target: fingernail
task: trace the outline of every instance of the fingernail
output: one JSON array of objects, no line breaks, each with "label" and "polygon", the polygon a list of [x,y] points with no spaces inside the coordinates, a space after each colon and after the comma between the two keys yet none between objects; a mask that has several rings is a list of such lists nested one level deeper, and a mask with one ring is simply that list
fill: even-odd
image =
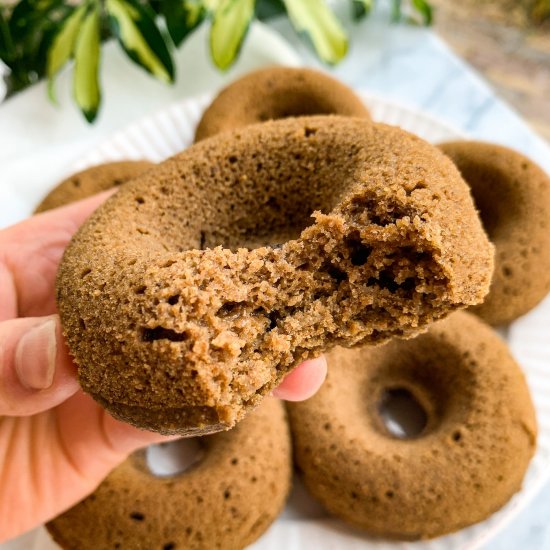
[{"label": "fingernail", "polygon": [[29,389],[36,390],[41,390],[49,388],[52,385],[55,371],[55,362],[57,349],[56,332],[56,323],[54,319],[50,319],[34,327],[21,338],[18,343],[15,354],[15,369],[18,377],[22,385]]}]

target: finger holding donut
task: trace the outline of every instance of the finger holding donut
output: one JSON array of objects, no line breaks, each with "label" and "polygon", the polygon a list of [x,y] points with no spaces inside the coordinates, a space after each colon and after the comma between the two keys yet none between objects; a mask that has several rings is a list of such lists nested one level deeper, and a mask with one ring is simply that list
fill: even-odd
[{"label": "finger holding donut", "polygon": [[[12,538],[53,517],[90,493],[106,475],[136,449],[165,440],[163,436],[136,428],[113,418],[93,400],[79,389],[76,369],[65,343],[53,300],[56,269],[67,243],[80,225],[113,192],[108,191],[44,213],[0,231],[0,286],[3,292],[0,304],[0,467],[0,541]],[[327,367],[323,358],[304,364],[304,376],[300,376],[300,367],[274,391],[283,393],[284,398],[298,399],[308,397],[322,382]],[[107,173],[96,168],[78,176],[81,186],[62,183],[61,194],[51,193],[50,200],[56,202],[73,202],[84,192],[89,195],[98,189],[93,173]],[[254,529],[259,530],[269,523],[267,515]],[[117,178],[122,176],[117,168]]]},{"label": "finger holding donut", "polygon": [[0,309],[0,541],[5,541],[51,518],[93,490],[108,472],[137,448],[164,440],[159,434],[144,431],[115,420],[79,389],[76,368],[67,350],[53,298],[56,269],[63,251],[74,232],[110,193],[104,193],[40,215],[0,231],[0,285],[2,292]]}]

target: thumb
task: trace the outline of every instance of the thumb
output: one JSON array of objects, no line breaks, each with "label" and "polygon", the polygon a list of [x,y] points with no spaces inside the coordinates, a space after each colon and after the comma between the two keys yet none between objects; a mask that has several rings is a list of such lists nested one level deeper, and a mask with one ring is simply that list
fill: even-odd
[{"label": "thumb", "polygon": [[113,468],[126,459],[129,454],[138,449],[152,444],[159,443],[179,438],[179,436],[167,437],[158,433],[142,430],[113,418],[88,395],[80,391],[56,409],[58,428],[57,435],[61,438],[59,447],[65,449],[65,457],[69,457],[69,464],[78,469],[81,484],[86,479],[86,487],[80,486],[80,491],[91,491]]},{"label": "thumb", "polygon": [[0,416],[26,416],[35,414],[54,407],[74,394],[78,388],[75,368],[63,339],[58,314],[45,317],[20,318],[0,322]]}]

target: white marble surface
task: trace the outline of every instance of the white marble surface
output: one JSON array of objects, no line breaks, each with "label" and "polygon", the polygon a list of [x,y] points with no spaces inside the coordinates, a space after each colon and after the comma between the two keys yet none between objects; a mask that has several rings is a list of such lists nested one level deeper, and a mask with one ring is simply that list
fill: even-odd
[{"label": "white marble surface", "polygon": [[[486,84],[459,59],[428,29],[387,25],[387,14],[380,13],[359,25],[349,24],[352,37],[352,47],[346,60],[330,72],[356,88],[366,90],[427,111],[478,138],[506,144],[522,151],[545,167],[550,173],[550,155],[547,147],[511,109],[497,98]],[[108,104],[98,125],[90,130],[76,120],[77,115],[71,106],[72,125],[66,127],[52,107],[42,100],[33,112],[26,113],[22,96],[10,100],[0,108],[0,159],[5,167],[9,164],[16,169],[9,178],[3,174],[3,185],[23,183],[29,168],[25,153],[33,146],[28,131],[37,120],[45,127],[52,126],[41,160],[45,177],[55,179],[58,170],[44,165],[46,158],[55,145],[64,146],[67,164],[110,132],[171,99],[204,91],[214,80],[216,88],[233,77],[235,73],[203,79],[186,80],[184,58],[189,64],[191,57],[185,53],[180,57],[181,76],[177,87],[167,90],[152,82],[143,84],[147,92],[154,95],[154,100],[143,101],[143,108],[133,99],[121,107]],[[484,548],[491,550],[550,550],[550,486],[545,488],[521,514]],[[274,27],[295,46],[306,64],[318,65],[317,61],[294,35],[285,20],[274,22]],[[130,69],[118,81],[109,59],[106,64],[109,71],[108,98],[139,76]],[[24,213],[13,205],[13,220],[20,218]],[[260,52],[257,59],[269,60],[269,54]],[[69,101],[66,92],[61,97],[65,104]],[[10,133],[6,134],[7,122],[11,120]],[[245,49],[245,57],[253,54]]]}]

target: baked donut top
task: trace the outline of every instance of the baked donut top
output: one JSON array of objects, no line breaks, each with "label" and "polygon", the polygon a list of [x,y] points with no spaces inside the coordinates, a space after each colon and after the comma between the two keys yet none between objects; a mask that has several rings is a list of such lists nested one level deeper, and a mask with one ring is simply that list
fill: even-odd
[{"label": "baked donut top", "polygon": [[353,90],[327,74],[313,69],[281,67],[269,67],[249,73],[229,85],[220,92],[202,116],[195,134],[195,142],[219,133],[251,124],[291,117],[318,115],[337,115],[370,118],[367,108]]},{"label": "baked donut top", "polygon": [[154,163],[144,160],[127,160],[105,163],[91,167],[71,175],[60,183],[48,193],[35,209],[35,213],[43,212],[93,195],[124,183],[152,167]]},{"label": "baked donut top", "polygon": [[495,269],[490,292],[482,304],[472,311],[491,324],[496,325],[511,322],[537,305],[550,292],[550,177],[530,159],[512,149],[494,144],[474,141],[460,141],[441,144],[440,148],[451,158],[470,187],[484,227],[496,250]]},{"label": "baked donut top", "polygon": [[[502,339],[478,318],[465,312],[456,312],[440,322],[434,323],[425,334],[409,340],[395,339],[383,346],[349,349],[336,348],[327,354],[328,376],[318,393],[307,401],[289,404],[295,456],[308,488],[329,511],[375,535],[403,539],[432,538],[460,529],[484,519],[504,505],[521,487],[523,478],[536,447],[537,431],[535,412],[523,373]],[[400,435],[388,421],[388,409],[393,397],[399,395],[417,404],[417,423],[414,432]],[[414,418],[415,409],[397,407],[401,420]]]},{"label": "baked donut top", "polygon": [[322,116],[285,119],[224,133],[194,145],[122,187],[81,228],[66,251],[57,280],[58,305],[69,345],[79,367],[81,385],[113,413],[138,425],[169,432],[203,433],[231,426],[298,363],[333,346],[378,343],[394,336],[410,336],[453,309],[481,302],[489,286],[493,251],[478,220],[468,189],[452,163],[437,148],[397,128],[349,117]]},{"label": "baked donut top", "polygon": [[138,451],[111,472],[92,494],[47,524],[48,529],[57,543],[66,550],[152,549],[157,550],[184,549],[188,550],[243,549],[259,537],[280,513],[289,492],[292,472],[291,446],[284,406],[276,400],[268,398],[235,429],[195,440],[202,450],[202,457],[182,473],[165,476],[156,476],[150,471],[144,451]]}]

